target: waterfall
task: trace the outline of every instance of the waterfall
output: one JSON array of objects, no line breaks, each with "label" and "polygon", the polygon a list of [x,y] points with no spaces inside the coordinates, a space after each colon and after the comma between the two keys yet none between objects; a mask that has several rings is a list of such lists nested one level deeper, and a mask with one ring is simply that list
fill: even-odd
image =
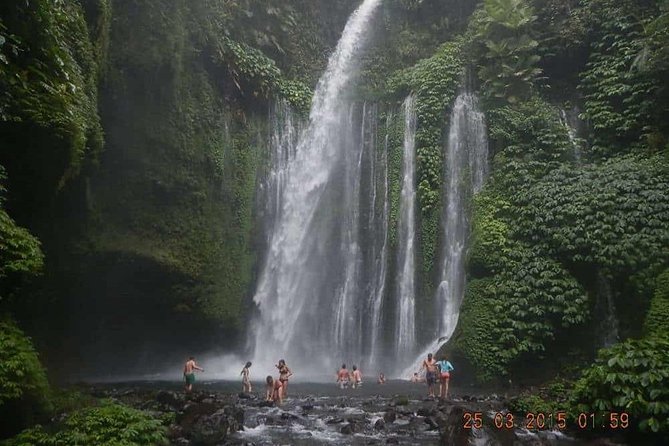
[{"label": "waterfall", "polygon": [[[361,318],[356,314],[360,280],[359,275],[362,264],[361,252],[359,240],[360,230],[359,226],[360,218],[360,179],[364,139],[362,136],[360,145],[354,142],[352,131],[354,127],[353,117],[355,108],[351,106],[349,117],[346,148],[344,155],[345,165],[344,173],[345,177],[343,207],[344,217],[342,221],[344,230],[344,236],[341,243],[341,250],[343,254],[345,272],[342,285],[336,294],[334,316],[334,335],[335,343],[342,353],[351,354],[361,343],[361,339],[355,339],[362,334]],[[366,116],[366,104],[364,104],[362,113],[361,136],[365,134]]]},{"label": "waterfall", "polygon": [[438,318],[436,338],[402,373],[402,377],[411,376],[427,353],[436,351],[452,336],[458,321],[460,306],[464,295],[466,242],[469,235],[469,207],[473,194],[481,189],[488,172],[488,143],[484,115],[479,111],[477,98],[473,93],[465,92],[457,96],[451,115],[445,162],[445,195],[446,199],[442,221],[444,236],[442,244],[442,265],[439,284],[435,298]]},{"label": "waterfall", "polygon": [[595,314],[602,315],[597,319],[598,347],[609,347],[620,341],[619,334],[619,323],[617,318],[613,292],[608,278],[601,272],[597,272],[597,291],[595,305]]},{"label": "waterfall", "polygon": [[400,245],[398,253],[398,282],[397,293],[398,299],[396,323],[396,350],[398,359],[406,358],[413,353],[415,346],[415,258],[414,239],[416,230],[415,225],[415,198],[416,194],[415,177],[415,142],[416,124],[415,95],[409,95],[403,103],[404,123],[404,133],[402,179],[400,202],[400,213],[398,235]]},{"label": "waterfall", "polygon": [[576,106],[569,112],[563,108],[559,108],[559,116],[561,124],[563,125],[567,133],[573,151],[574,161],[577,165],[582,165],[582,153],[581,142],[578,138],[579,121],[578,119],[579,111]]},{"label": "waterfall", "polygon": [[[279,200],[280,211],[273,228],[265,261],[260,274],[254,298],[260,312],[252,327],[255,340],[254,360],[262,369],[273,370],[273,364],[282,356],[303,377],[309,372],[319,375],[334,372],[337,362],[348,358],[359,361],[363,354],[359,329],[363,325],[364,317],[359,297],[361,281],[359,267],[362,256],[360,244],[360,179],[362,172],[363,131],[354,125],[359,109],[351,105],[345,94],[358,70],[358,64],[369,24],[381,0],[365,0],[351,16],[315,90],[307,128],[300,134],[294,156],[288,164]],[[366,110],[362,110],[362,121],[365,121]]]},{"label": "waterfall", "polygon": [[[383,148],[379,161],[375,148],[377,144],[370,145],[370,181],[373,191],[369,221],[369,230],[373,238],[372,252],[370,261],[373,266],[372,280],[370,284],[368,311],[370,323],[369,337],[370,343],[368,353],[368,365],[380,363],[380,342],[382,334],[382,319],[383,301],[386,289],[388,254],[388,230],[389,208],[388,161],[389,139],[388,131],[393,115],[388,114],[386,122],[386,134]],[[376,217],[378,205],[378,194],[377,190],[380,186],[382,192],[380,208],[381,214],[380,218]],[[380,168],[376,167],[380,162]]]},{"label": "waterfall", "polygon": [[467,201],[471,200],[472,194],[479,191],[487,174],[488,143],[484,115],[479,111],[477,98],[473,94],[463,93],[458,96],[453,108],[449,133],[446,158],[446,198],[444,236],[441,280],[437,292],[437,304],[438,312],[442,317],[438,326],[438,336],[450,338],[458,321],[460,305],[463,297],[465,281],[465,253],[466,243],[469,233],[469,219]]},{"label": "waterfall", "polygon": [[302,124],[294,115],[293,111],[287,101],[281,100],[272,104],[269,114],[269,123],[270,131],[268,145],[269,150],[268,157],[268,170],[263,177],[264,181],[260,186],[261,203],[259,220],[263,222],[265,242],[269,244],[277,222],[281,214],[282,206],[282,198],[288,173],[288,168],[296,153],[297,141]]}]

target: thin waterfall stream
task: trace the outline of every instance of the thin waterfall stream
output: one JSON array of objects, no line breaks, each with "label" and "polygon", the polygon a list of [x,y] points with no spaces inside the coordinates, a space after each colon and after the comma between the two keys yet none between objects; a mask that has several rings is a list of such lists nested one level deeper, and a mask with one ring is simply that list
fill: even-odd
[{"label": "thin waterfall stream", "polygon": [[458,322],[460,306],[464,295],[465,277],[465,259],[469,229],[468,203],[476,192],[480,191],[488,172],[488,148],[487,133],[484,114],[478,109],[478,98],[473,93],[463,92],[456,99],[452,110],[445,159],[444,182],[446,202],[442,219],[443,229],[443,248],[440,279],[435,298],[436,312],[438,316],[435,339],[418,357],[408,364],[401,374],[402,377],[410,377],[417,369],[425,355],[430,352],[435,353],[452,335]]},{"label": "thin waterfall stream", "polygon": [[398,237],[400,244],[398,254],[398,286],[397,293],[399,302],[397,307],[396,352],[398,360],[405,360],[411,357],[415,349],[415,294],[416,290],[415,277],[415,256],[415,235],[416,231],[415,218],[416,188],[415,170],[416,100],[414,95],[409,95],[403,103],[404,128],[402,183],[400,202],[400,215]]}]

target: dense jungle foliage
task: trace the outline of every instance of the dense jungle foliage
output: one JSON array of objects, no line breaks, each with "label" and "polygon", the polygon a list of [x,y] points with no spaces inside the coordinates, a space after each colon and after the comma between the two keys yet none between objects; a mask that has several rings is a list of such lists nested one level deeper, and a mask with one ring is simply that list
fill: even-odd
[{"label": "dense jungle foliage", "polygon": [[[156,358],[176,345],[185,352],[195,346],[230,347],[236,344],[253,311],[251,298],[261,247],[255,209],[257,178],[266,163],[267,110],[273,100],[284,99],[304,115],[329,54],[357,1],[295,0],[272,2],[261,0],[10,0],[0,3],[0,375],[0,415],[11,414],[17,422],[5,437],[57,413],[41,361],[48,363],[51,377],[62,377],[69,369],[110,366],[111,359],[151,350]],[[401,161],[401,127],[397,112],[404,97],[413,91],[417,99],[417,173],[420,273],[417,315],[424,320],[432,311],[441,240],[444,156],[450,109],[459,89],[477,90],[489,129],[491,176],[473,202],[466,291],[457,331],[444,350],[478,383],[550,384],[552,390],[517,401],[518,410],[539,406],[580,411],[628,411],[635,421],[635,432],[669,434],[669,325],[669,0],[386,0],[374,25],[373,42],[363,57],[358,96],[381,104],[380,126],[389,135],[391,242],[396,243]],[[165,438],[161,421],[123,406],[105,403],[95,408],[80,408],[63,420],[56,434],[35,426],[8,444],[86,444],[87,434],[105,444],[160,444]],[[563,116],[578,115],[575,135]],[[124,437],[120,426],[136,425],[131,437]],[[213,345],[211,339],[228,339],[229,346]]]}]

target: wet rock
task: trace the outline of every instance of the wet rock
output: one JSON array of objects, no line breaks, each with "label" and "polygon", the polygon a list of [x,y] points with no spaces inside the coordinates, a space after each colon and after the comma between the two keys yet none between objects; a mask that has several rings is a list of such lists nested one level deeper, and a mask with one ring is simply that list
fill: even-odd
[{"label": "wet rock", "polygon": [[214,446],[225,441],[228,435],[233,429],[228,415],[224,408],[211,415],[200,417],[193,426],[189,436],[194,443],[205,446]]},{"label": "wet rock", "polygon": [[405,406],[409,404],[409,400],[408,397],[404,396],[398,396],[400,397],[396,397],[394,401],[394,404],[398,406]]},{"label": "wet rock", "polygon": [[200,417],[210,415],[217,411],[218,407],[212,404],[204,404],[191,402],[184,405],[183,409],[176,414],[176,422],[183,428],[188,431]]},{"label": "wet rock", "polygon": [[272,401],[261,401],[256,405],[259,407],[274,407],[274,402]]},{"label": "wet rock", "polygon": [[314,409],[314,405],[312,404],[305,404],[301,406],[301,407],[303,411],[310,411]]},{"label": "wet rock", "polygon": [[335,417],[325,420],[326,424],[339,424],[344,422],[344,419],[342,418]]},{"label": "wet rock", "polygon": [[162,390],[157,393],[156,397],[156,401],[161,404],[178,410],[182,409],[185,403],[183,398],[175,392],[171,391]]},{"label": "wet rock", "polygon": [[238,398],[241,399],[253,399],[254,397],[255,396],[249,393],[241,392],[238,394]]},{"label": "wet rock", "polygon": [[169,426],[168,431],[168,438],[172,439],[176,439],[181,438],[185,436],[184,430],[181,426],[174,424],[173,424]]},{"label": "wet rock", "polygon": [[298,416],[289,412],[283,412],[281,415],[281,419],[286,420],[295,420],[299,418]]},{"label": "wet rock", "polygon": [[418,409],[416,413],[417,415],[425,417],[434,416],[436,413],[436,408],[433,406],[423,406]]},{"label": "wet rock", "polygon": [[191,445],[191,441],[185,438],[181,437],[171,441],[171,445],[178,446],[189,446]]},{"label": "wet rock", "polygon": [[424,421],[429,427],[429,430],[435,430],[439,428],[439,426],[437,422],[434,417],[430,416],[425,418]]},{"label": "wet rock", "polygon": [[463,446],[468,446],[471,432],[471,430],[465,429],[463,423],[463,415],[466,410],[465,407],[458,405],[453,405],[440,412],[436,419],[440,432],[440,445]]},{"label": "wet rock", "polygon": [[399,439],[394,437],[393,437],[386,439],[386,444],[399,444]]},{"label": "wet rock", "polygon": [[373,427],[377,430],[381,430],[385,429],[385,423],[384,419],[380,418],[376,420]]},{"label": "wet rock", "polygon": [[397,416],[396,412],[392,409],[388,410],[384,413],[383,418],[386,423],[392,423],[396,420]]},{"label": "wet rock", "polygon": [[359,426],[355,423],[348,423],[346,424],[340,428],[340,432],[343,434],[347,435],[351,435],[359,431]]}]

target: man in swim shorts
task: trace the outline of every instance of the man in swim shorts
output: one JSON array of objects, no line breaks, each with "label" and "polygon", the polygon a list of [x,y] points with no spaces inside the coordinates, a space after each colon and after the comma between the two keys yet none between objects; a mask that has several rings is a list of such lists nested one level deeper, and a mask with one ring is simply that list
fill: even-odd
[{"label": "man in swim shorts", "polygon": [[432,353],[428,353],[426,361],[425,359],[422,364],[422,368],[426,369],[426,382],[428,386],[428,396],[434,399],[434,386],[436,382],[437,376],[437,367],[436,362],[433,358]]},{"label": "man in swim shorts", "polygon": [[195,359],[192,355],[185,364],[183,373],[185,382],[185,390],[188,394],[192,391],[192,387],[195,382],[195,371],[204,372],[204,369],[198,366],[195,361]]},{"label": "man in swim shorts", "polygon": [[347,388],[350,380],[350,376],[349,372],[346,367],[346,364],[342,364],[341,368],[337,374],[337,383],[339,383],[341,389]]}]

